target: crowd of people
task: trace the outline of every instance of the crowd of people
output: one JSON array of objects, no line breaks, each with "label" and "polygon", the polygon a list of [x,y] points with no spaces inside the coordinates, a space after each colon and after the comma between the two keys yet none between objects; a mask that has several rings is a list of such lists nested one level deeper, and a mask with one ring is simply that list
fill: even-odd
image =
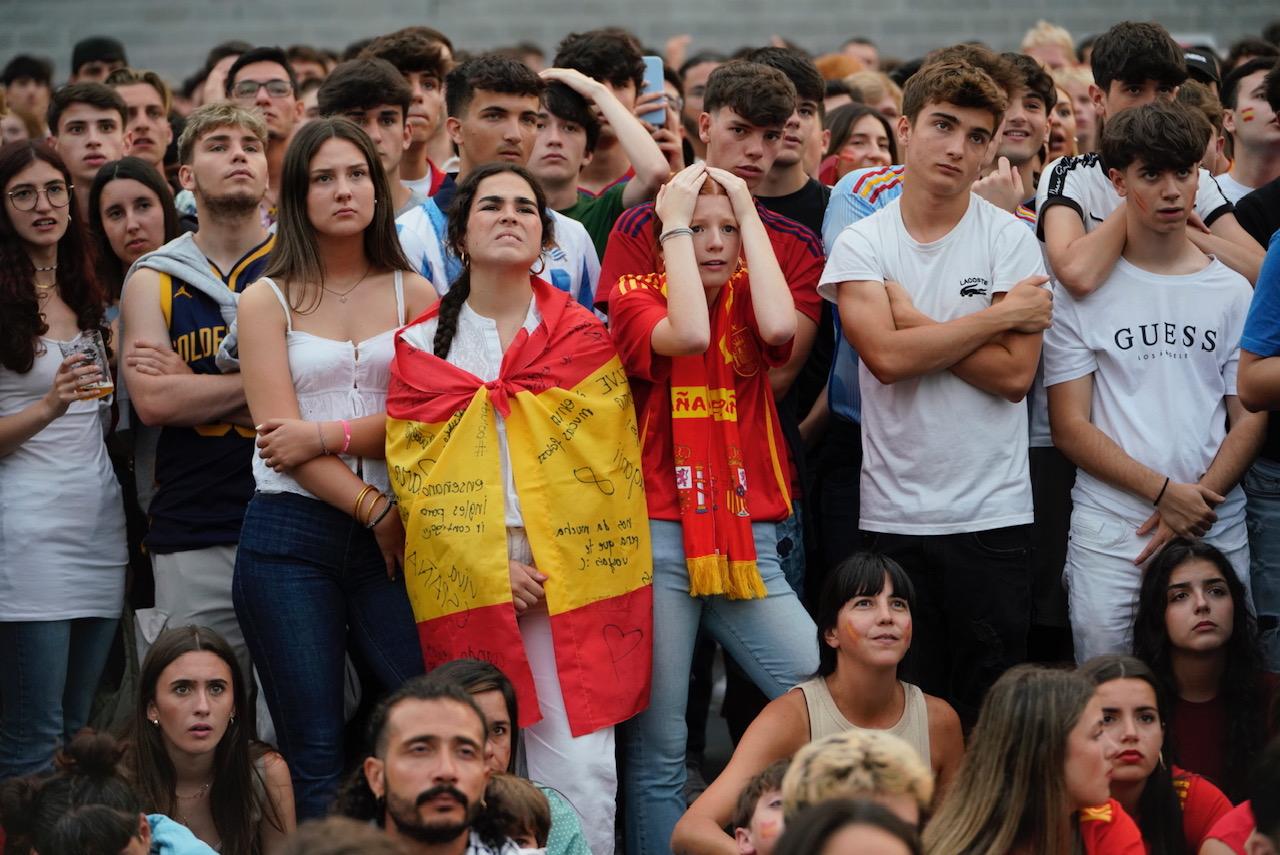
[{"label": "crowd of people", "polygon": [[[411,26],[333,51],[225,42],[180,86],[129,62],[121,42],[100,36],[77,43],[65,86],[42,57],[13,56],[0,82],[0,840],[19,855],[402,853],[406,855],[903,855],[1266,855],[1280,846],[1280,516],[1280,278],[1280,22],[1231,46],[1179,45],[1159,23],[1122,22],[1083,41],[1040,21],[1014,53],[970,41],[899,61],[858,36],[823,56],[781,40],[720,55],[681,35],[655,50],[618,27],[568,34],[550,57],[530,43],[467,53],[430,26]],[[706,761],[708,716],[724,716],[735,748],[719,775]],[[724,662],[723,708],[710,708],[718,647]]]}]

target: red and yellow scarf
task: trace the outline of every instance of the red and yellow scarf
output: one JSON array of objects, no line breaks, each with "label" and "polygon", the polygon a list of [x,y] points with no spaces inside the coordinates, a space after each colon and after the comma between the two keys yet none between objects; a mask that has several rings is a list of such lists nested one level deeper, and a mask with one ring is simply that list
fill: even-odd
[{"label": "red and yellow scarf", "polygon": [[[628,719],[648,706],[652,647],[652,561],[637,427],[628,382],[612,342],[600,321],[558,289],[533,277],[531,281],[542,322],[533,333],[521,330],[505,353],[499,378],[488,383],[397,337],[387,401],[387,461],[406,532],[405,575],[428,670],[455,658],[476,658],[495,663],[516,686],[523,727],[540,719],[538,699],[517,623],[509,578],[502,467],[496,431],[496,413],[504,417],[512,469],[534,563],[549,578],[544,586],[560,681],[572,734],[582,735]],[[437,315],[439,303],[412,323],[419,324]]]},{"label": "red and yellow scarf", "polygon": [[672,426],[676,482],[691,596],[725,595],[732,599],[764,598],[766,590],[758,570],[751,523],[748,482],[738,424],[732,334],[733,306],[750,286],[746,268],[742,266],[722,288],[710,310],[711,346],[705,353],[671,358],[671,383]]}]

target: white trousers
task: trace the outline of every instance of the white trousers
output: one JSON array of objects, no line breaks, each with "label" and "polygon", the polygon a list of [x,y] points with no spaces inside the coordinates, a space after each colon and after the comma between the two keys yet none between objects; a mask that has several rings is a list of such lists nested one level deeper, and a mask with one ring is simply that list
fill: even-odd
[{"label": "white trousers", "polygon": [[[543,608],[525,612],[518,621],[540,706],[541,720],[522,731],[523,757],[528,779],[557,790],[574,809],[580,819],[582,831],[594,855],[613,855],[615,844],[615,823],[617,788],[614,727],[609,727],[576,738],[571,734],[559,679],[549,615]],[[532,564],[532,556],[521,529],[508,529],[509,556],[514,560]]]},{"label": "white trousers", "polygon": [[[1149,542],[1150,536],[1138,537],[1134,524],[1117,516],[1078,506],[1073,510],[1063,579],[1068,591],[1068,600],[1076,663],[1080,664],[1097,655],[1112,653],[1132,653],[1133,625],[1144,568],[1132,563]],[[1250,582],[1249,571],[1250,555],[1243,521],[1220,532],[1217,525],[1204,540],[1224,553],[1248,593]]]}]

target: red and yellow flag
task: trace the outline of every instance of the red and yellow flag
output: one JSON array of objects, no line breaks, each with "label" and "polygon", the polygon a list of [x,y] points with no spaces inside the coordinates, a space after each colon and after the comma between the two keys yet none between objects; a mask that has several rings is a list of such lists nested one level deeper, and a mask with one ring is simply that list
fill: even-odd
[{"label": "red and yellow flag", "polygon": [[[397,337],[387,402],[387,461],[406,532],[405,575],[428,670],[456,658],[476,658],[495,663],[517,687],[522,727],[540,719],[536,692],[517,623],[509,577],[505,517],[505,494],[495,416],[503,416],[514,480],[534,563],[549,578],[544,585],[560,681],[572,734],[581,735],[624,721],[648,704],[652,641],[652,561],[636,419],[626,375],[603,324],[564,292],[535,278],[531,280],[542,322],[532,334],[521,331],[506,351],[498,380],[486,382]],[[419,324],[437,315],[439,303],[413,323]]]}]

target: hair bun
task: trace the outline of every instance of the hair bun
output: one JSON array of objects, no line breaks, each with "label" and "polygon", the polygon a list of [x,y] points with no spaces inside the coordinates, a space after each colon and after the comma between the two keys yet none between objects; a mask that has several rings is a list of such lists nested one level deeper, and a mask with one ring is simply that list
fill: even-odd
[{"label": "hair bun", "polygon": [[65,748],[60,751],[55,760],[55,766],[65,773],[85,776],[93,778],[113,777],[120,774],[120,764],[125,752],[125,746],[109,734],[86,729],[78,733]]}]

